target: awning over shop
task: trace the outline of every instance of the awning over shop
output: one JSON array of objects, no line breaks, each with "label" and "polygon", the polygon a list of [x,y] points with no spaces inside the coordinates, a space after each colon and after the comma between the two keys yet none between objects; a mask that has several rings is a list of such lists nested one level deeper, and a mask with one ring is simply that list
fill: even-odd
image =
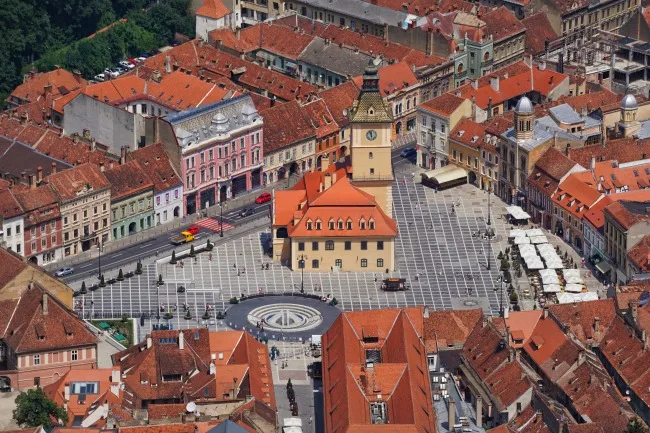
[{"label": "awning over shop", "polygon": [[421,174],[422,179],[425,180],[432,179],[439,175],[440,175],[456,168],[455,166],[451,165],[446,165],[446,166],[438,168],[433,170],[427,171]]},{"label": "awning over shop", "polygon": [[605,274],[611,270],[612,268],[610,264],[605,261],[601,261],[595,265],[596,269],[603,274]]},{"label": "awning over shop", "polygon": [[519,206],[508,206],[510,207],[506,207],[506,210],[510,216],[517,220],[523,220],[531,218],[532,217]]},{"label": "awning over shop", "polygon": [[453,167],[452,169],[437,175],[432,179],[436,180],[439,184],[443,184],[465,178],[467,177],[467,172],[463,169],[459,167]]}]

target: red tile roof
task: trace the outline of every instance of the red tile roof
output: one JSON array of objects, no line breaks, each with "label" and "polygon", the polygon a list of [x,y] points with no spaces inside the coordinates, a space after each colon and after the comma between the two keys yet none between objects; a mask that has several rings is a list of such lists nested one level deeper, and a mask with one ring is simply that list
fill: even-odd
[{"label": "red tile roof", "polygon": [[566,176],[577,164],[569,159],[566,155],[555,148],[551,147],[542,155],[536,163],[531,174],[528,179],[529,183],[535,186],[539,191],[545,193],[549,198],[556,191],[562,178]]},{"label": "red tile roof", "polygon": [[[463,348],[463,356],[467,364],[490,391],[499,411],[503,410],[515,401],[532,387],[517,359],[509,360],[509,352],[505,338],[492,322],[486,321],[479,321],[470,334]],[[500,348],[502,344],[506,344],[506,349]]]},{"label": "red tile roof", "polygon": [[492,146],[487,140],[485,129],[485,124],[476,122],[470,118],[463,118],[450,133],[448,137],[450,140],[475,150],[479,148],[479,147]]},{"label": "red tile roof", "polygon": [[471,331],[473,330],[477,322],[482,319],[483,313],[481,309],[472,309],[468,310],[457,310],[429,311],[429,318],[425,317],[423,321],[423,337],[426,345],[427,353],[437,353],[438,351],[464,344]]},{"label": "red tile roof", "polygon": [[42,184],[35,188],[21,188],[15,191],[15,196],[25,213],[25,229],[42,223],[43,222],[53,220],[60,218],[60,210],[56,194],[49,184]]},{"label": "red tile roof", "polygon": [[[263,146],[266,154],[270,153],[296,143],[316,137],[316,131],[305,111],[299,102],[294,100],[286,103],[277,105],[261,112],[264,122]],[[291,118],[291,122],[286,121]]]},{"label": "red tile roof", "polygon": [[457,96],[453,93],[446,93],[418,105],[421,108],[434,113],[449,117],[454,111],[458,109],[465,99]]},{"label": "red tile roof", "polygon": [[[380,93],[385,97],[400,93],[402,91],[418,83],[418,80],[410,66],[405,62],[402,61],[379,69],[379,85]],[[363,80],[363,76],[358,76],[353,79],[357,87],[361,88]]]},{"label": "red tile roof", "polygon": [[339,126],[335,121],[324,100],[320,99],[316,99],[303,105],[302,108],[308,118],[311,119],[313,127],[315,128],[316,138],[320,139],[338,133],[340,130]]},{"label": "red tile roof", "polygon": [[111,202],[118,201],[124,198],[136,195],[153,189],[153,183],[149,178],[147,174],[143,169],[138,160],[131,160],[122,165],[118,165],[111,169],[106,170],[104,174],[108,180],[111,186]]},{"label": "red tile roof", "polygon": [[568,157],[584,167],[589,167],[593,156],[597,162],[614,160],[621,164],[646,159],[650,154],[650,139],[638,140],[633,137],[629,137],[615,140],[608,140],[606,146],[598,144],[576,148],[571,148]]},{"label": "red tile roof", "polygon": [[[587,345],[592,342],[596,343],[600,342],[610,325],[616,314],[613,301],[610,299],[606,300],[602,300],[582,302],[570,304],[565,304],[551,305],[550,312],[556,321],[563,327],[570,331],[582,344]],[[599,332],[595,331],[596,318],[599,318]]]},{"label": "red tile roof", "polygon": [[553,41],[558,37],[557,33],[554,31],[548,18],[545,12],[540,11],[540,12],[530,15],[521,20],[522,25],[526,28],[525,41],[525,52],[528,54],[536,55],[545,51],[545,41]]},{"label": "red tile roof", "polygon": [[280,25],[275,25],[272,21],[267,23],[261,23],[241,30],[240,38],[246,41],[249,47],[261,48],[267,51],[275,53],[294,60],[299,56],[312,41],[314,37],[310,35],[299,32],[295,32],[292,28]]},{"label": "red tile roof", "polygon": [[91,164],[84,164],[64,171],[52,174],[45,179],[52,187],[62,201],[74,200],[79,197],[78,193],[85,190],[88,185],[93,191],[99,191],[111,187],[107,179],[98,166]]},{"label": "red tile roof", "polygon": [[531,335],[531,338],[524,344],[523,349],[532,360],[551,382],[555,382],[571,368],[578,360],[579,347],[568,339],[561,329],[551,317],[545,318],[541,317]]},{"label": "red tile roof", "polygon": [[[650,216],[647,212],[643,213],[635,212],[630,211],[620,200],[613,203],[604,209],[605,216],[609,216],[616,221],[626,230],[630,228],[637,223],[650,221]],[[650,201],[646,204],[650,207]]]},{"label": "red tile roof", "polygon": [[[533,75],[533,83],[531,83],[531,70],[522,60],[483,77],[478,80],[479,87],[475,90],[473,83],[469,83],[455,90],[454,92],[460,92],[462,97],[466,99],[470,99],[475,96],[477,106],[485,110],[488,105],[489,97],[494,105],[499,104],[524,94],[533,90],[539,93],[545,97],[551,96],[553,91],[560,86],[565,79],[568,80],[568,76],[548,69],[541,69],[537,66],[532,67]],[[500,78],[499,91],[494,90],[490,83],[490,77],[497,76]]]},{"label": "red tile roof", "polygon": [[600,192],[593,188],[586,186],[580,173],[572,173],[565,180],[560,183],[556,191],[551,197],[554,203],[577,218],[581,219],[585,212],[594,206],[604,197]]},{"label": "red tile roof", "polygon": [[319,93],[319,95],[325,102],[330,112],[339,126],[342,127],[347,126],[349,122],[347,114],[355,101],[356,101],[360,93],[359,89],[353,81],[349,81],[338,86],[327,89]]},{"label": "red tile roof", "polygon": [[213,19],[221,19],[232,12],[223,4],[222,0],[204,0],[202,4],[196,12],[196,15],[202,16]]},{"label": "red tile roof", "polygon": [[[329,367],[323,369],[323,383],[328,392],[324,394],[325,406],[325,431],[334,431],[362,433],[379,430],[370,421],[370,403],[378,401],[378,393],[386,404],[388,417],[387,431],[408,432],[436,431],[428,373],[425,348],[421,339],[421,325],[412,319],[423,314],[421,309],[394,309],[342,313],[322,337],[323,355],[323,365]],[[377,350],[381,355],[381,363],[375,363],[373,367],[366,367],[367,350]]]},{"label": "red tile roof", "polygon": [[52,71],[42,73],[30,74],[24,82],[16,87],[12,92],[10,97],[14,97],[26,102],[28,101],[33,102],[45,97],[47,86],[51,86],[49,91],[54,97],[63,96],[74,90],[85,87],[87,83],[84,79],[64,69],[56,69]]},{"label": "red tile roof", "polygon": [[522,32],[526,31],[526,27],[517,19],[511,11],[504,6],[501,6],[481,16],[480,19],[485,22],[486,28],[485,33],[492,36],[495,43],[504,40]]},{"label": "red tile roof", "polygon": [[154,190],[157,193],[177,186],[182,185],[182,181],[177,174],[171,164],[170,160],[161,143],[156,143],[136,150],[128,153],[127,160],[137,160],[140,164],[140,166],[147,176],[153,182]]},{"label": "red tile roof", "polygon": [[[97,340],[93,333],[88,330],[83,322],[57,299],[35,282],[23,294],[16,305],[6,329],[0,330],[4,343],[8,345],[14,353],[48,352],[54,350],[64,350],[68,348],[95,347]],[[44,313],[43,299],[47,299],[47,313]]]},{"label": "red tile roof", "polygon": [[5,189],[0,191],[0,216],[4,219],[10,219],[22,215],[24,212],[12,189]]},{"label": "red tile roof", "polygon": [[627,252],[627,256],[630,261],[635,264],[640,271],[644,273],[650,272],[650,235],[646,235]]}]

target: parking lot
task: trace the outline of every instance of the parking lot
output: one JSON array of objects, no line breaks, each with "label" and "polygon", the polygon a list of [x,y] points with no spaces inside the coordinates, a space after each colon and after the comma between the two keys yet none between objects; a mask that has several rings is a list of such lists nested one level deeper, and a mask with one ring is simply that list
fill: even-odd
[{"label": "parking lot", "polygon": [[[433,309],[480,307],[495,312],[499,310],[499,299],[494,289],[497,276],[496,259],[499,247],[472,235],[485,228],[487,216],[487,194],[469,185],[437,193],[419,184],[404,170],[394,185],[394,214],[400,224],[396,252],[398,269],[389,275],[405,278],[411,289],[403,292],[384,292],[379,289],[381,279],[387,275],[368,272],[328,272],[303,274],[305,292],[336,297],[341,308],[349,311],[405,306],[426,305]],[[161,315],[161,319],[153,319],[153,323],[165,323],[164,313],[171,311],[174,317],[169,321],[175,328],[201,325],[218,326],[215,320],[204,322],[201,318],[209,304],[215,311],[224,311],[231,298],[247,294],[294,291],[300,292],[301,274],[274,263],[262,251],[262,243],[271,235],[267,230],[246,235],[215,248],[210,259],[207,253],[199,254],[195,260],[186,259],[183,266],[164,264],[157,269],[153,264],[145,266],[143,274],[89,293],[76,299],[86,314],[119,317],[123,314],[132,317]],[[504,222],[500,217],[504,212],[504,204],[492,196],[492,226],[501,240],[505,232]],[[184,319],[184,304],[190,310],[192,319]],[[161,273],[165,284],[158,287],[155,283]],[[490,270],[486,268],[488,257],[492,257]],[[185,293],[177,293],[178,286],[185,287]],[[266,263],[270,264],[268,271],[261,267]]]}]

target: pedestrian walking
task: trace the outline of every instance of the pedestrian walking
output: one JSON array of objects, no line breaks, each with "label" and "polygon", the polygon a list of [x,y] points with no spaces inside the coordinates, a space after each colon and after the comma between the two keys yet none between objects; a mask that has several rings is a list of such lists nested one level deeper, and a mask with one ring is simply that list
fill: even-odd
[{"label": "pedestrian walking", "polygon": [[237,273],[238,278],[241,274],[239,269],[237,272]]},{"label": "pedestrian walking", "polygon": [[309,419],[309,425],[313,424],[312,423],[312,417],[310,414]]},{"label": "pedestrian walking", "polygon": [[209,253],[208,258],[210,262],[212,259],[212,253]]},{"label": "pedestrian walking", "polygon": [[237,266],[234,262],[233,267],[235,270],[237,267]]},{"label": "pedestrian walking", "polygon": [[159,253],[158,254],[158,250],[155,251],[155,256],[158,257]]}]

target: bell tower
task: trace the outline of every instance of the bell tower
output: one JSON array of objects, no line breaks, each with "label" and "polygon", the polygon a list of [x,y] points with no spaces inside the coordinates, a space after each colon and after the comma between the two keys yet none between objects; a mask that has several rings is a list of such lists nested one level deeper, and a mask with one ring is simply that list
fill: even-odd
[{"label": "bell tower", "polygon": [[351,133],[351,149],[352,181],[355,186],[374,196],[377,202],[385,213],[392,217],[392,187],[393,177],[391,157],[392,111],[380,93],[378,66],[372,60],[365,70],[363,77],[363,85],[359,96],[351,108],[349,117]]}]

